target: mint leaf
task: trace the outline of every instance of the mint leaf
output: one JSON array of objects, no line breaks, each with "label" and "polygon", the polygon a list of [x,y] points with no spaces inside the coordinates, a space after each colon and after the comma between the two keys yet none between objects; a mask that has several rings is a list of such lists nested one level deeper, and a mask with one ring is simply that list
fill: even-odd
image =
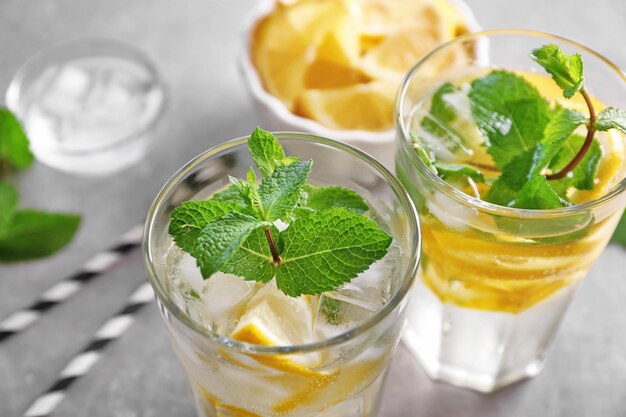
[{"label": "mint leaf", "polygon": [[369,210],[369,206],[361,196],[353,190],[339,186],[323,187],[316,187],[306,184],[303,189],[307,194],[307,198],[305,207],[318,211],[334,208],[342,207],[353,211],[359,214],[363,214]]},{"label": "mint leaf", "polygon": [[624,214],[621,219],[612,237],[612,241],[614,241],[618,243],[620,243],[626,247],[626,214]]},{"label": "mint leaf", "polygon": [[294,220],[283,233],[285,249],[281,255],[283,261],[276,274],[277,285],[286,295],[297,296],[304,294],[316,294],[334,289],[355,277],[372,263],[385,255],[392,239],[372,220],[344,208],[336,208],[317,212],[313,212]]},{"label": "mint leaf", "polygon": [[[594,186],[594,180],[596,173],[598,164],[602,156],[602,151],[598,141],[594,139],[590,148],[585,156],[568,177],[555,181],[549,181],[553,187],[555,183],[559,183],[564,187],[573,186],[580,190],[592,190]],[[551,162],[550,167],[553,172],[557,172],[573,159],[583,145],[585,138],[579,135],[571,135]]]},{"label": "mint leaf", "polygon": [[452,122],[456,117],[456,112],[452,106],[447,101],[443,99],[443,96],[447,94],[458,92],[460,90],[452,84],[448,82],[443,84],[435,93],[432,98],[430,111],[433,116],[444,122]]},{"label": "mint leaf", "polygon": [[582,57],[579,53],[569,56],[558,45],[552,44],[539,48],[532,51],[532,55],[535,61],[551,74],[553,79],[563,91],[564,98],[570,98],[583,88],[584,82]]},{"label": "mint leaf", "polygon": [[196,242],[202,231],[209,223],[233,211],[237,211],[240,207],[236,202],[228,201],[221,201],[212,199],[210,200],[188,201],[184,202],[172,212],[168,233],[173,237],[176,244],[185,251],[189,252],[196,246]]},{"label": "mint leaf", "polygon": [[521,77],[510,72],[501,70],[496,70],[481,78],[473,80],[469,94],[473,116],[478,127],[485,137],[489,153],[493,158],[498,167],[503,168],[516,156],[532,149],[542,139],[544,131],[549,121],[549,107],[547,102],[531,84]]},{"label": "mint leaf", "polygon": [[626,111],[612,107],[608,107],[599,113],[596,120],[594,126],[597,130],[601,131],[605,131],[611,129],[617,129],[626,135]]},{"label": "mint leaf", "polygon": [[259,228],[269,226],[269,223],[260,221],[254,217],[241,213],[233,212],[224,215],[215,219],[206,225],[202,230],[195,241],[195,246],[188,252],[195,258],[203,276],[207,278],[222,268],[229,260],[234,253],[239,249],[250,234],[255,230]]},{"label": "mint leaf", "polygon": [[0,235],[4,229],[10,222],[17,208],[19,197],[17,189],[13,186],[5,182],[0,181]]},{"label": "mint leaf", "polygon": [[33,161],[33,156],[29,148],[29,142],[21,125],[15,116],[7,108],[0,108],[0,160],[6,160],[12,166],[17,169],[26,169]]},{"label": "mint leaf", "polygon": [[[242,245],[222,267],[220,271],[243,277],[248,281],[268,282],[274,277],[276,270],[265,233],[264,228],[260,228],[251,232]],[[276,227],[270,225],[270,230],[280,252],[283,247],[282,237]]]},{"label": "mint leaf", "polygon": [[[564,195],[554,190],[546,190],[551,186],[546,182],[534,179],[538,177],[543,177],[543,171],[549,164],[578,126],[586,122],[585,116],[576,111],[559,107],[554,111],[552,116],[545,128],[544,136],[538,144],[529,150],[516,156],[503,168],[501,176],[496,180],[487,194],[486,200],[496,204],[521,208],[536,209],[563,205],[560,196]],[[525,187],[522,195],[517,195]],[[533,201],[539,206],[533,207]],[[560,197],[555,200],[554,195]]]},{"label": "mint leaf", "polygon": [[411,131],[411,135],[413,148],[420,159],[428,168],[436,174],[437,173],[437,169],[434,164],[434,160],[426,149],[421,145],[422,141],[416,133],[412,132]]},{"label": "mint leaf", "polygon": [[485,183],[485,178],[482,172],[475,168],[465,165],[449,163],[438,162],[434,162],[434,166],[436,167],[438,175],[443,179],[448,181],[452,181],[457,180],[464,177],[468,177],[476,182]]},{"label": "mint leaf", "polygon": [[241,193],[239,189],[231,184],[223,190],[213,194],[210,199],[213,201],[226,202],[233,203],[237,205],[238,209],[233,211],[245,212],[249,214],[254,214],[250,210],[250,205],[248,195],[244,198]]},{"label": "mint leaf", "polygon": [[525,209],[551,209],[564,207],[566,204],[560,197],[555,190],[550,187],[547,179],[543,176],[535,176],[525,184],[516,196],[514,203],[514,207]]},{"label": "mint leaf", "polygon": [[264,177],[270,176],[273,172],[277,165],[277,161],[282,162],[286,157],[282,147],[274,135],[257,127],[248,140],[248,148],[251,156],[260,171]]},{"label": "mint leaf", "polygon": [[11,262],[29,260],[50,255],[56,252],[69,243],[77,230],[80,223],[80,217],[76,215],[43,212],[34,210],[22,210],[14,213],[10,223],[0,231],[0,261]]},{"label": "mint leaf", "polygon": [[302,162],[296,162],[287,166],[277,166],[272,174],[268,177],[264,178],[258,190],[260,198],[262,209],[261,219],[270,222],[280,219],[284,220],[288,219],[294,209],[299,202],[303,186],[311,170],[312,161],[306,161]]},{"label": "mint leaf", "polygon": [[462,135],[450,126],[450,123],[454,121],[457,117],[455,109],[443,97],[448,94],[459,92],[459,89],[450,83],[444,83],[435,93],[431,100],[431,104],[430,113],[423,118],[420,124],[424,131],[435,136],[438,141],[443,143],[450,152],[454,153],[462,147],[466,150],[462,140]]}]

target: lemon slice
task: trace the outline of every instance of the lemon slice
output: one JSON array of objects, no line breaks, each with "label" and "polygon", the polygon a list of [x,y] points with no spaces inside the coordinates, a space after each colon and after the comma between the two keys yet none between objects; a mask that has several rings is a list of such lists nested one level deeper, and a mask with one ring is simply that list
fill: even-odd
[{"label": "lemon slice", "polygon": [[344,21],[351,18],[350,9],[341,1],[331,1],[303,0],[288,6],[278,7],[257,25],[253,33],[252,39],[251,58],[268,92],[282,100],[288,108],[292,109],[294,101],[304,88],[305,73],[314,56],[317,47],[328,32],[345,24]]},{"label": "lemon slice", "polygon": [[[314,317],[316,300],[312,297],[306,296],[295,298],[287,296],[277,289],[275,282],[271,281],[258,291],[248,304],[246,311],[237,324],[230,337],[236,340],[252,344],[267,346],[292,346],[311,343],[316,340],[313,329]],[[322,359],[321,352],[314,353],[283,355],[252,355],[256,361],[271,368],[292,374],[308,376],[320,374],[310,369],[320,365]]]},{"label": "lemon slice", "polygon": [[[389,2],[382,6],[381,2],[368,1],[363,11],[363,47],[366,48],[378,42],[378,44],[364,53],[362,64],[363,71],[373,78],[395,78],[400,77],[425,54],[441,43],[453,38],[465,30],[462,22],[455,9],[442,0],[438,0],[425,5],[419,2]],[[447,57],[440,63],[441,69],[454,62],[453,57]],[[397,7],[400,3],[405,7]],[[382,40],[376,41],[377,37]]]},{"label": "lemon slice", "polygon": [[593,190],[574,190],[569,199],[574,203],[580,203],[598,198],[606,194],[613,185],[624,177],[626,169],[626,148],[625,150],[626,137],[616,130],[612,130],[605,132],[596,132],[596,137],[599,141],[603,151],[603,155],[598,164],[594,187]]},{"label": "lemon slice", "polygon": [[359,84],[343,88],[323,90],[309,90],[303,93],[298,102],[296,113],[315,120],[328,127],[336,129],[355,129],[377,131],[385,129],[393,124],[393,111],[395,95],[397,84],[389,81],[375,81],[365,84]]}]

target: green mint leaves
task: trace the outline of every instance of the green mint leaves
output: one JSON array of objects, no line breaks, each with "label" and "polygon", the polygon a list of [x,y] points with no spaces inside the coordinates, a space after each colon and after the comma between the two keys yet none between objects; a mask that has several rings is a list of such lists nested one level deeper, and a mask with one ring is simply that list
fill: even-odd
[{"label": "green mint leaves", "polygon": [[281,255],[283,262],[277,270],[276,277],[278,287],[288,295],[313,294],[334,290],[368,268],[373,261],[382,258],[386,253],[392,239],[374,222],[368,218],[344,208],[333,208],[305,215],[295,220],[283,233],[285,249]]},{"label": "green mint leaves", "polygon": [[240,276],[247,280],[267,282],[275,277],[279,289],[288,295],[315,294],[335,289],[369,267],[372,263],[385,255],[392,238],[372,220],[363,215],[370,209],[365,201],[355,191],[341,187],[315,187],[306,183],[312,167],[312,161],[301,161],[297,158],[285,156],[283,148],[272,134],[257,128],[248,140],[248,148],[252,158],[263,177],[259,185],[253,168],[248,173],[246,179],[230,178],[231,185],[208,200],[185,202],[172,212],[169,231],[178,247],[194,256],[205,280],[218,271]]},{"label": "green mint leaves", "polygon": [[626,111],[612,107],[609,107],[598,113],[596,121],[594,125],[596,130],[601,131],[606,131],[612,129],[617,129],[626,135]]},{"label": "green mint leaves", "polygon": [[29,142],[26,135],[16,117],[6,108],[0,108],[0,161],[4,161],[15,169],[27,169],[32,163],[34,158],[29,148]]},{"label": "green mint leaves", "polygon": [[[415,151],[428,167],[446,181],[460,186],[472,185],[475,194],[477,189],[471,182],[489,184],[488,190],[482,198],[494,204],[525,209],[552,209],[569,205],[568,192],[573,188],[584,190],[593,189],[597,168],[603,152],[594,136],[594,132],[616,129],[626,133],[626,112],[612,107],[607,108],[596,115],[591,99],[585,90],[582,58],[579,54],[569,56],[556,45],[547,45],[532,51],[532,58],[547,71],[562,90],[564,97],[569,98],[578,93],[582,95],[589,109],[589,115],[562,106],[543,97],[539,91],[521,75],[506,70],[494,70],[472,81],[467,88],[444,82],[432,96],[429,113],[424,116],[420,124],[423,132],[413,137]],[[459,117],[459,108],[454,108],[449,104],[465,96],[469,99],[471,116],[483,139],[481,146],[485,148],[492,162],[457,161],[450,163],[448,155],[453,155],[471,133],[451,127]],[[433,139],[427,136],[431,135],[438,139],[435,146],[443,146],[443,153],[433,146]],[[587,137],[577,135],[578,131],[587,128]],[[445,160],[436,160],[438,155]]]},{"label": "green mint leaves", "polygon": [[533,50],[531,53],[536,62],[542,66],[552,77],[557,84],[563,91],[564,97],[569,99],[584,88],[583,62],[581,55],[577,53],[570,56],[565,53],[559,46],[552,44]]},{"label": "green mint leaves", "polygon": [[80,223],[80,216],[68,214],[54,213],[26,209],[14,212],[9,224],[4,226],[0,232],[0,262],[11,262],[31,260],[51,255],[64,247],[70,242],[77,230]]},{"label": "green mint leaves", "polygon": [[14,186],[2,180],[9,175],[11,169],[21,170],[29,167],[33,161],[33,156],[29,148],[29,141],[19,122],[13,114],[6,108],[0,108],[0,262],[13,262],[31,260],[51,255],[61,249],[69,243],[78,229],[80,222],[80,216],[69,214],[44,212],[30,209],[18,209],[19,193]]},{"label": "green mint leaves", "polygon": [[487,75],[472,82],[469,97],[471,101],[473,117],[476,123],[486,140],[489,153],[498,167],[503,168],[517,156],[532,149],[541,141],[544,131],[550,120],[549,105],[536,89],[520,76],[510,72],[501,70],[496,70]]}]

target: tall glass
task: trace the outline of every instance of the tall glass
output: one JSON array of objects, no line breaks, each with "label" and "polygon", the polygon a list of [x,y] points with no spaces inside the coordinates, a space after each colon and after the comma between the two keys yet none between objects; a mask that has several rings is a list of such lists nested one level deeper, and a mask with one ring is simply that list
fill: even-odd
[{"label": "tall glass", "polygon": [[[367,155],[351,147],[328,139],[297,133],[281,133],[276,135],[288,154],[315,161],[309,181],[315,185],[337,185],[349,187],[361,194],[368,202],[374,214],[372,218],[393,236],[395,255],[387,258],[376,274],[382,274],[383,286],[364,286],[352,288],[341,302],[350,309],[349,314],[359,315],[369,308],[368,318],[309,344],[282,346],[265,346],[243,343],[216,332],[193,309],[192,301],[179,292],[171,283],[169,256],[173,244],[168,232],[170,212],[183,201],[205,198],[228,185],[228,176],[243,177],[252,164],[247,149],[247,138],[240,138],[211,149],[190,162],[169,180],[152,205],[147,220],[144,241],[144,255],[150,281],[154,288],[172,344],[184,368],[195,397],[198,416],[206,417],[301,416],[340,417],[377,416],[381,390],[390,359],[399,339],[404,322],[408,298],[416,273],[420,250],[419,228],[414,206],[402,186],[384,167]],[[383,305],[373,308],[367,300],[377,298],[383,287],[390,295]],[[357,168],[348,174],[334,162],[338,157]],[[233,297],[232,293],[224,292],[224,298]]]},{"label": "tall glass", "polygon": [[[470,196],[449,185],[425,166],[413,148],[410,133],[419,127],[413,113],[420,102],[431,95],[442,82],[454,80],[494,68],[500,68],[530,74],[546,74],[530,57],[530,50],[546,44],[557,44],[569,53],[581,53],[585,67],[585,84],[592,95],[603,104],[626,108],[626,76],[613,64],[588,48],[563,38],[537,32],[519,31],[488,31],[461,37],[438,48],[422,59],[407,75],[397,97],[396,120],[398,147],[396,161],[397,174],[416,204],[421,220],[423,243],[423,252],[413,303],[410,309],[405,341],[432,378],[488,392],[523,378],[535,375],[541,370],[546,352],[580,283],[609,240],[626,204],[626,187],[623,136],[614,141],[621,151],[604,155],[597,175],[611,179],[605,192],[589,201],[560,209],[530,210],[497,206]],[[457,57],[445,71],[434,70],[432,64],[452,55]],[[553,91],[540,91],[556,100],[561,93],[555,86]]]}]

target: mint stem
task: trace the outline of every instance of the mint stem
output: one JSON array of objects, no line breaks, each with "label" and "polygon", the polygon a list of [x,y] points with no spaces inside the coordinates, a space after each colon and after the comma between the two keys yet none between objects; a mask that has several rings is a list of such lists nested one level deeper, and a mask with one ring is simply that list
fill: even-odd
[{"label": "mint stem", "polygon": [[10,169],[8,161],[5,159],[1,159],[0,162],[0,180],[1,180],[8,176]]},{"label": "mint stem", "polygon": [[581,89],[580,92],[584,99],[589,110],[589,122],[587,135],[583,144],[583,145],[575,157],[562,169],[558,172],[545,176],[549,180],[555,180],[562,179],[580,163],[585,156],[592,144],[595,133],[595,126],[596,116],[594,107],[590,97],[585,89]]},{"label": "mint stem", "polygon": [[281,259],[278,253],[273,236],[270,229],[265,227],[264,231],[269,244],[271,253],[272,253],[273,261],[274,266],[279,266],[281,262]]}]

